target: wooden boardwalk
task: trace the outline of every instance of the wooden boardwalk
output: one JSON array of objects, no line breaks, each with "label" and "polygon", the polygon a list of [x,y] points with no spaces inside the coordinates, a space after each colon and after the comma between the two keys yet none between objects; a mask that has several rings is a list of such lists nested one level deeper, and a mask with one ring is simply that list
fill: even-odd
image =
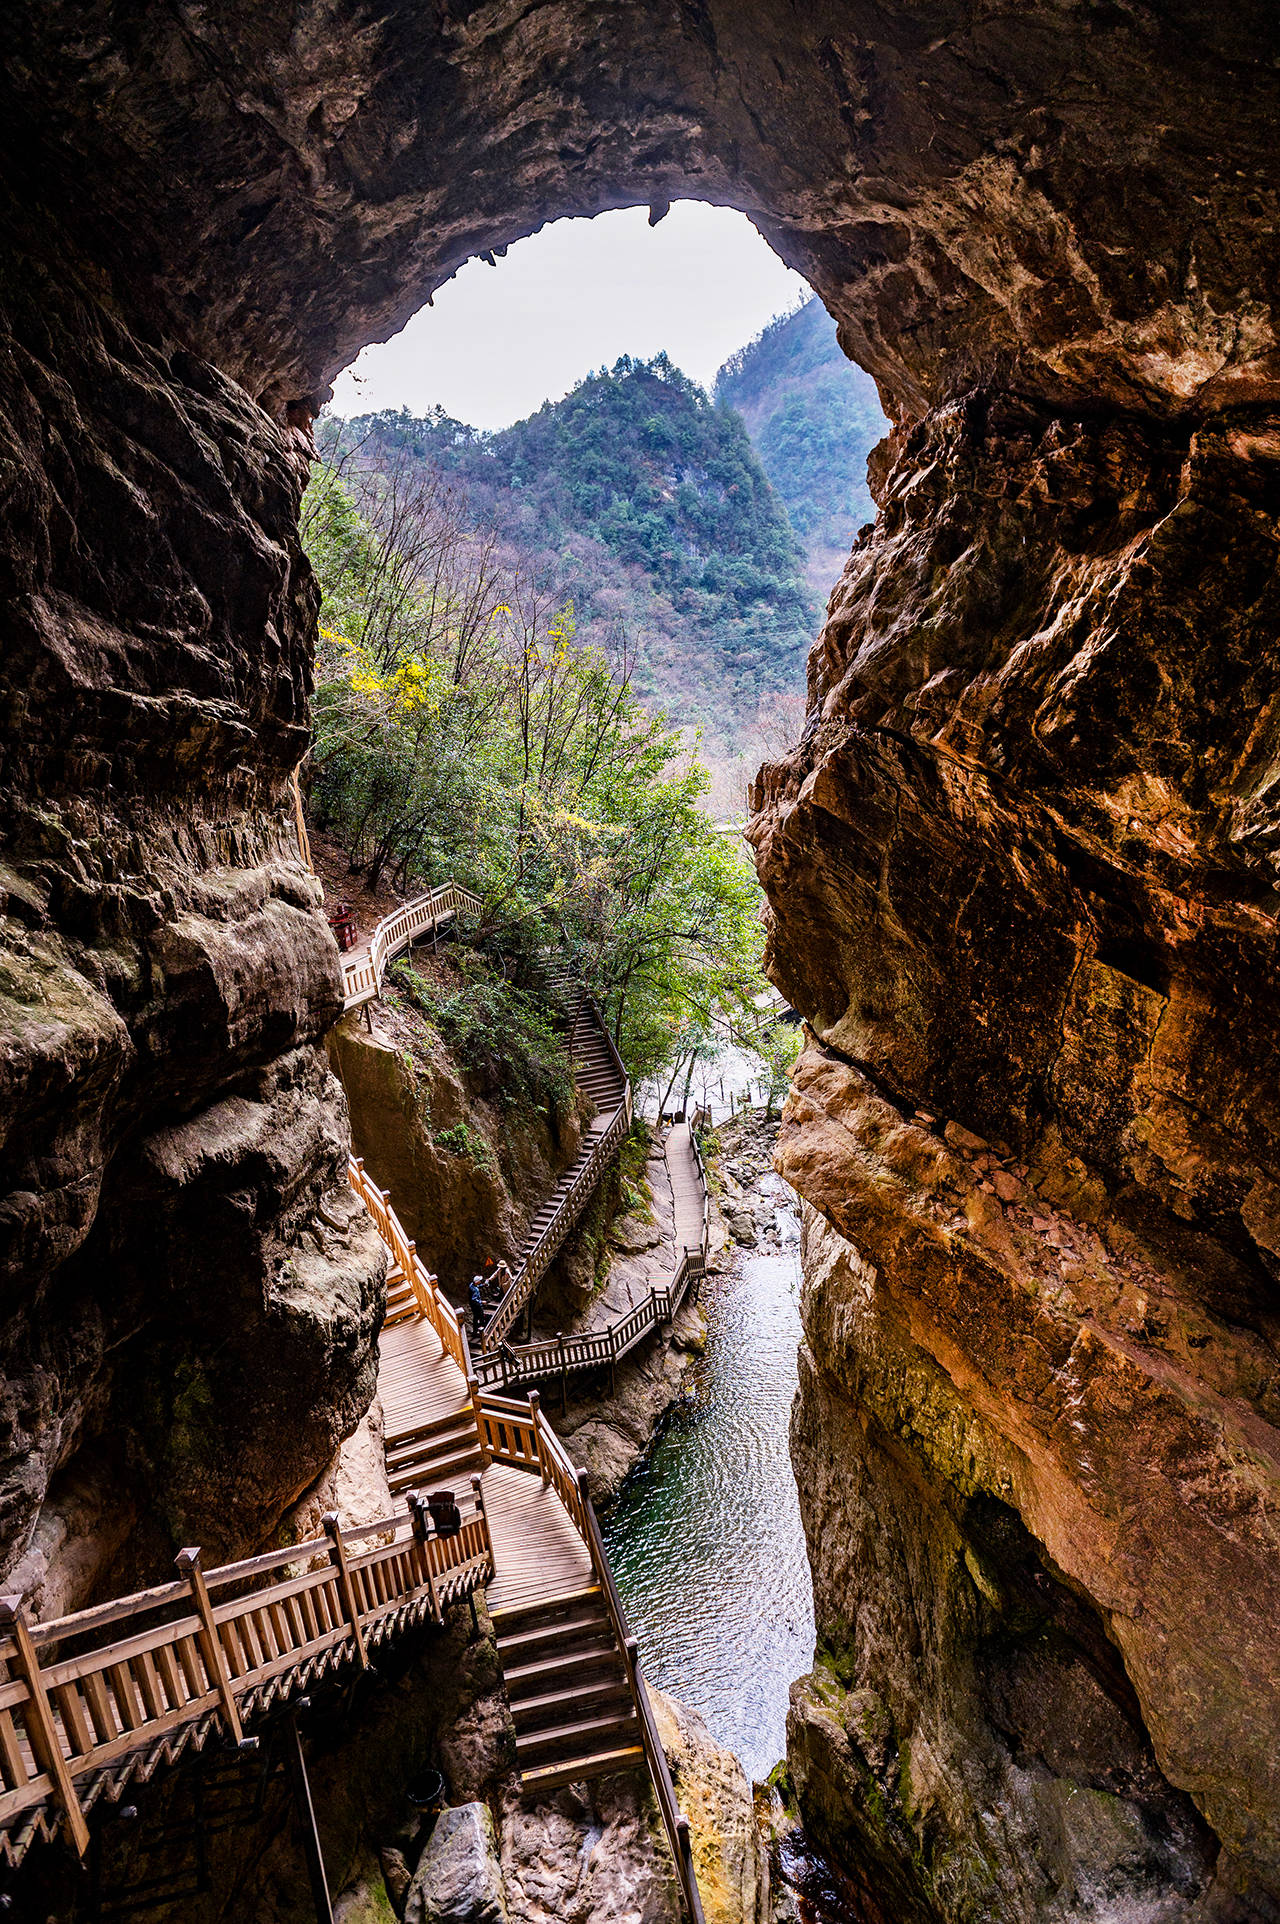
[{"label": "wooden boardwalk", "polygon": [[[490,1608],[496,1612],[539,1605],[583,1590],[596,1582],[589,1552],[554,1490],[526,1471],[493,1461],[478,1471],[493,1549],[495,1575],[488,1589]],[[466,1380],[426,1321],[411,1321],[383,1330],[380,1347],[379,1393],[382,1401],[389,1455],[397,1437],[437,1424],[446,1417],[466,1418],[472,1409]],[[415,1468],[414,1484],[427,1493],[438,1471],[427,1436]],[[456,1496],[465,1512],[473,1506],[467,1477],[457,1479]]]},{"label": "wooden boardwalk", "polygon": [[[344,1009],[360,1007],[380,994],[384,971],[395,955],[412,943],[416,936],[448,925],[463,911],[478,915],[483,907],[480,899],[451,880],[402,906],[377,924],[371,936],[341,958],[344,987]],[[308,868],[311,864],[299,807],[299,843]]]},{"label": "wooden boardwalk", "polygon": [[478,1347],[483,1352],[494,1352],[514,1328],[523,1309],[530,1303],[541,1279],[590,1198],[630,1127],[632,1116],[631,1088],[624,1066],[596,1003],[583,992],[567,1039],[576,1087],[590,1097],[598,1111],[583,1135],[579,1156],[532,1219],[531,1234],[506,1293],[487,1319]]},{"label": "wooden boardwalk", "polygon": [[379,1392],[382,1403],[388,1439],[422,1425],[466,1410],[471,1398],[464,1375],[456,1363],[445,1353],[439,1337],[428,1322],[414,1318],[384,1329],[380,1337]]},{"label": "wooden boardwalk", "polygon": [[663,1150],[673,1199],[673,1271],[668,1282],[650,1285],[648,1293],[619,1316],[592,1321],[589,1327],[569,1336],[537,1337],[524,1344],[506,1343],[474,1355],[473,1368],[482,1388],[496,1388],[559,1381],[564,1396],[569,1374],[608,1367],[612,1375],[618,1362],[659,1329],[670,1324],[690,1287],[696,1288],[705,1272],[709,1235],[708,1194],[700,1151],[690,1128],[682,1123],[672,1127]]},{"label": "wooden boardwalk", "polygon": [[665,1154],[675,1205],[675,1241],[677,1256],[682,1252],[706,1252],[706,1186],[700,1158],[695,1145],[691,1127],[686,1121],[671,1125],[666,1139]]},{"label": "wooden boardwalk", "polygon": [[[587,1489],[533,1395],[526,1402],[481,1398],[465,1333],[381,1191],[354,1160],[348,1176],[384,1241],[397,1282],[380,1347],[380,1387],[387,1424],[387,1476],[402,1506],[381,1518],[343,1529],[337,1516],[326,1517],[324,1537],[272,1550],[205,1574],[197,1548],[181,1552],[176,1580],[48,1623],[32,1623],[17,1597],[0,1602],[0,1860],[14,1867],[34,1840],[63,1834],[82,1857],[91,1844],[87,1814],[218,1732],[239,1745],[248,1720],[352,1666],[369,1667],[369,1650],[431,1620],[440,1625],[449,1607],[486,1584],[513,1717],[521,1782],[532,1797],[593,1776],[646,1767],[661,1812],[689,1924],[703,1924],[687,1822],[681,1814],[626,1617]],[[437,1484],[448,1485],[461,1516],[429,1503]]]},{"label": "wooden boardwalk", "polygon": [[482,1473],[482,1486],[496,1570],[487,1592],[490,1609],[496,1613],[532,1607],[585,1591],[597,1581],[589,1552],[553,1489],[523,1471],[494,1463]]}]

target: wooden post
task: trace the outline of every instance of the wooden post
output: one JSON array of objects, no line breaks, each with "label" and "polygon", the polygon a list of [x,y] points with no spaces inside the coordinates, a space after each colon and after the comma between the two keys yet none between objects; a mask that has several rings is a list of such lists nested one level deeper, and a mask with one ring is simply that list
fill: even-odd
[{"label": "wooden post", "polygon": [[214,1618],[212,1606],[200,1563],[201,1550],[196,1547],[181,1549],[175,1561],[180,1574],[187,1579],[201,1624],[198,1637],[207,1672],[216,1689],[228,1735],[237,1746],[244,1742],[243,1731]]},{"label": "wooden post", "polygon": [[290,1778],[303,1835],[303,1845],[307,1863],[317,1924],[334,1924],[327,1878],[296,1713],[291,1713],[286,1720],[286,1754]]},{"label": "wooden post", "polygon": [[420,1493],[414,1491],[408,1498],[413,1518],[413,1529],[425,1574],[432,1613],[438,1625],[443,1623],[443,1613],[431,1563],[430,1540],[432,1527],[429,1509]]},{"label": "wooden post", "polygon": [[616,1395],[616,1341],[615,1326],[611,1323],[608,1329],[610,1352],[610,1386],[611,1396]]},{"label": "wooden post", "polygon": [[540,1409],[540,1395],[537,1389],[532,1389],[529,1398],[531,1408],[535,1439],[535,1448],[538,1461],[542,1487],[547,1487],[549,1477],[547,1463],[542,1444]]},{"label": "wooden post", "polygon": [[478,1381],[472,1373],[467,1380],[476,1427],[482,1469],[488,1467],[491,1460],[491,1451],[487,1448],[485,1427]]},{"label": "wooden post", "polygon": [[[483,1527],[485,1539],[490,1551],[490,1560],[492,1563],[492,1548],[489,1536],[484,1494],[480,1474],[473,1473],[471,1479],[474,1505]],[[480,1633],[475,1600],[475,1589],[473,1585],[468,1592],[468,1600],[473,1631],[476,1636]]]},{"label": "wooden post", "polygon": [[363,1632],[341,1533],[340,1519],[336,1513],[328,1512],[322,1518],[322,1526],[330,1541],[330,1556],[338,1575],[339,1589],[345,1614],[351,1629],[357,1657],[361,1668],[368,1669],[368,1659],[363,1636]]},{"label": "wooden post", "polygon": [[70,1839],[79,1857],[83,1858],[89,1845],[89,1832],[61,1746],[26,1617],[23,1599],[19,1596],[0,1597],[0,1622],[12,1635],[16,1648],[16,1666],[29,1693],[26,1715],[27,1732],[37,1764],[49,1775]]},{"label": "wooden post", "polygon": [[561,1405],[562,1415],[567,1414],[567,1372],[564,1337],[562,1332],[557,1332],[557,1342],[559,1351],[561,1386]]}]

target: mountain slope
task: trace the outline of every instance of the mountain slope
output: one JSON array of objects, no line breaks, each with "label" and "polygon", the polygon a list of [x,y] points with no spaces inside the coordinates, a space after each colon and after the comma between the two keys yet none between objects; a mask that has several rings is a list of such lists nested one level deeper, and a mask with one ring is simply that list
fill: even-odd
[{"label": "mountain slope", "polygon": [[483,435],[438,412],[423,419],[387,411],[349,424],[356,434],[428,459],[464,484],[474,510],[493,519],[505,539],[573,601],[580,637],[593,638],[623,627],[637,651],[637,691],[678,721],[702,724],[713,742],[731,740],[765,696],[799,687],[818,612],[803,575],[804,551],[734,409],[715,403],[661,354],[648,363],[625,357],[510,429]]},{"label": "mountain slope", "polygon": [[834,325],[822,303],[814,297],[799,309],[776,319],[720,369],[715,388],[716,399],[742,414],[762,464],[806,549],[806,573],[811,589],[825,597],[843,565],[859,525],[874,519],[875,510],[866,483],[866,457],[888,429],[873,379],[848,360],[837,343]]}]

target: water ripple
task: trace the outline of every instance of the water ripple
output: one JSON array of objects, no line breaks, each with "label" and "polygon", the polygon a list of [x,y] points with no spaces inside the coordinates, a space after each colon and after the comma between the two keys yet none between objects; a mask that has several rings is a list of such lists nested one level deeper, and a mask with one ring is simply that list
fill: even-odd
[{"label": "water ripple", "polygon": [[812,1592],[786,1434],[797,1378],[799,1269],[791,1213],[779,1210],[782,1253],[745,1255],[733,1275],[706,1279],[703,1295],[709,1345],[697,1368],[691,1395],[644,1465],[629,1479],[605,1529],[609,1554],[650,1679],[702,1712],[715,1738],[735,1751],[751,1778],[763,1777],[783,1754],[788,1684],[811,1667],[814,1643]]}]

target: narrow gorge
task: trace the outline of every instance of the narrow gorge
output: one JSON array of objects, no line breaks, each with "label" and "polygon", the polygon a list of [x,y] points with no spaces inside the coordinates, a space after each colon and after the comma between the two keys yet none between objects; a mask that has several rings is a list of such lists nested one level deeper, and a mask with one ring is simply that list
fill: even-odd
[{"label": "narrow gorge", "polygon": [[[308,750],[319,594],[297,525],[320,407],[357,349],[396,330],[455,270],[560,216],[690,197],[741,209],[820,296],[893,423],[869,464],[876,519],[857,536],[811,656],[802,736],[757,775],[748,834],[767,899],[767,971],[807,1025],[776,1155],[803,1208],[802,1340],[790,1444],[814,1589],[818,1656],[790,1698],[786,1791],[871,1924],[1264,1924],[1280,1918],[1280,1151],[1277,1146],[1280,356],[1276,335],[1280,33],[1273,7],[1192,0],[827,0],[278,1],[13,0],[2,30],[0,377],[2,1232],[0,1551],[4,1590],[38,1622],[166,1581],[184,1547],[222,1563],[308,1539],[375,1397],[387,1254],[347,1178],[353,1119],[325,1048],[343,1016],[341,961],[296,836],[293,776]],[[553,1877],[608,1832],[627,1870],[577,1887],[575,1919],[675,1916],[671,1873],[653,1873],[656,1818],[638,1796],[487,1837],[488,1640],[468,1641],[463,1595],[415,1684],[386,1659],[385,1688],[444,1710],[463,1670],[456,1820],[439,1846],[503,1864],[513,1919],[567,1914]],[[510,1185],[459,1184],[422,1141],[409,1154],[422,1256],[447,1205],[460,1275],[472,1225],[516,1243],[534,1193],[576,1153],[572,1118],[530,1130]],[[350,1724],[316,1732],[316,1774],[373,1805],[400,1764],[393,1718],[353,1692]],[[765,1902],[747,1876],[714,1884],[726,1924]],[[440,1132],[466,1120],[440,1063],[429,1099]],[[382,1100],[368,1064],[343,1067],[355,1103]],[[353,1813],[344,1863],[355,1877],[371,1819]],[[305,1885],[255,1915],[307,1916]]]}]

